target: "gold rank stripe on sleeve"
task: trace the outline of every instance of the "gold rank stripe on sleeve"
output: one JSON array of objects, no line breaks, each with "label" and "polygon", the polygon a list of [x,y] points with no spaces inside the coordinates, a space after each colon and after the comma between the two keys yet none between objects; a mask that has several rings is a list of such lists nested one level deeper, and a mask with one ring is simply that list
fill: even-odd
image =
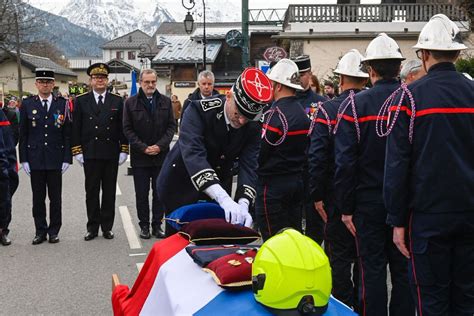
[{"label": "gold rank stripe on sleeve", "polygon": [[71,148],[72,154],[73,156],[79,154],[83,153],[82,152],[82,148],[79,144],[78,146],[74,146]]},{"label": "gold rank stripe on sleeve", "polygon": [[127,144],[122,144],[121,147],[121,152],[128,153],[129,153],[129,145]]}]

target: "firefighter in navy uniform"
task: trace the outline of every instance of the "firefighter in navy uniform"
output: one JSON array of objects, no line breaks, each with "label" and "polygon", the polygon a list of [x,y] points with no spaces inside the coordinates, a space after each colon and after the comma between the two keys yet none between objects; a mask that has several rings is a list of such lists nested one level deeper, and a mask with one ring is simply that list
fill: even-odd
[{"label": "firefighter in navy uniform", "polygon": [[303,188],[303,166],[307,159],[308,135],[310,121],[295,95],[297,90],[302,90],[299,79],[298,67],[294,62],[288,59],[282,59],[268,72],[268,77],[272,82],[275,101],[265,116],[262,128],[262,137],[257,170],[258,178],[255,210],[257,225],[264,240],[278,233],[282,229],[289,226],[301,232],[302,212],[304,195]]},{"label": "firefighter in navy uniform", "polygon": [[315,208],[325,223],[325,250],[328,255],[331,264],[333,285],[332,294],[348,306],[357,307],[357,290],[358,280],[357,263],[352,267],[356,259],[356,251],[354,238],[347,229],[341,219],[341,214],[335,207],[333,182],[334,174],[334,138],[333,133],[339,108],[349,104],[354,95],[362,90],[367,83],[368,73],[361,71],[361,63],[362,55],[354,48],[344,55],[333,72],[340,75],[339,84],[342,93],[337,97],[321,104],[315,113],[311,135],[309,154],[310,188],[311,196]]},{"label": "firefighter in navy uniform", "polygon": [[[88,217],[87,232],[83,239],[87,241],[94,239],[98,234],[99,226],[102,230],[105,239],[115,238],[112,230],[115,214],[115,202],[118,167],[127,160],[129,148],[128,141],[124,135],[122,124],[123,100],[120,96],[106,91],[107,88],[109,69],[105,63],[97,63],[90,66],[87,70],[87,74],[91,77],[90,82],[93,91],[77,96],[74,106],[72,141],[72,153],[77,161],[84,166],[87,215]],[[102,199],[100,199],[100,189],[102,189]]]},{"label": "firefighter in navy uniform", "polygon": [[9,230],[8,228],[11,221],[12,201],[12,197],[18,186],[19,180],[18,182],[17,164],[15,142],[10,123],[3,111],[0,111],[0,242],[3,246],[7,246],[11,244],[11,240],[9,237]]},{"label": "firefighter in navy uniform", "polygon": [[[53,97],[52,92],[54,85],[54,71],[47,69],[36,69],[36,80],[35,84],[39,94],[23,101],[20,111],[20,131],[19,150],[20,162],[24,170],[31,178],[31,185],[33,196],[33,215],[36,231],[32,244],[37,245],[46,241],[49,234],[49,243],[56,243],[60,241],[58,236],[62,222],[62,175],[72,162],[70,139],[71,135],[71,128],[66,100],[61,97]],[[49,226],[46,219],[46,193],[50,201],[50,221]]]},{"label": "firefighter in navy uniform", "polygon": [[[409,85],[415,103],[404,97],[397,119],[387,140],[387,153],[385,165],[384,198],[388,210],[387,223],[394,226],[393,240],[399,249],[409,260],[409,275],[419,316],[444,315],[469,316],[474,315],[474,143],[472,139],[474,128],[474,83],[456,71],[454,64],[461,51],[467,48],[461,41],[459,27],[444,15],[437,14],[424,26],[414,47],[427,73],[424,77]],[[397,106],[392,106],[390,116],[394,117]]]},{"label": "firefighter in navy uniform", "polygon": [[385,101],[400,85],[397,79],[403,57],[396,42],[385,34],[381,33],[369,43],[363,60],[368,67],[368,71],[373,88],[361,92],[355,95],[354,104],[349,105],[340,117],[334,139],[335,159],[334,191],[337,210],[341,212],[344,224],[355,237],[359,261],[359,312],[363,315],[371,315],[382,316],[387,315],[387,263],[390,268],[392,287],[389,307],[390,315],[414,316],[415,310],[413,301],[410,295],[407,274],[407,261],[396,248],[392,241],[392,228],[385,223],[387,213],[383,203],[382,193],[384,172],[385,148],[385,139],[378,136],[375,128],[379,112]]},{"label": "firefighter in navy uniform", "polygon": [[[259,120],[263,106],[271,101],[272,95],[272,88],[268,79],[260,70],[253,68],[247,68],[239,77],[230,91],[224,96],[201,100],[191,102],[184,117],[179,139],[166,158],[159,176],[157,186],[160,198],[164,204],[168,213],[181,206],[194,203],[203,199],[216,201],[224,210],[228,221],[232,223],[243,223],[247,226],[251,225],[252,219],[248,212],[255,199],[256,173],[256,164],[259,147],[260,133],[260,127]],[[225,185],[232,176],[232,168],[235,158],[239,158],[239,168],[237,190],[235,196],[235,202],[230,196],[230,188]],[[167,227],[167,234],[171,234],[170,227]]]},{"label": "firefighter in navy uniform", "polygon": [[[315,93],[311,88],[311,78],[312,74],[310,57],[306,55],[302,55],[292,60],[297,64],[300,75],[300,80],[303,90],[297,90],[296,95],[297,100],[300,102],[308,116],[311,120],[313,114],[316,109],[318,102],[323,102],[328,100],[320,95]],[[324,223],[319,216],[313,206],[313,202],[310,198],[309,185],[308,161],[305,162],[303,177],[304,185],[304,198],[305,200],[303,210],[305,221],[305,234],[320,244],[321,244],[324,238]]]}]

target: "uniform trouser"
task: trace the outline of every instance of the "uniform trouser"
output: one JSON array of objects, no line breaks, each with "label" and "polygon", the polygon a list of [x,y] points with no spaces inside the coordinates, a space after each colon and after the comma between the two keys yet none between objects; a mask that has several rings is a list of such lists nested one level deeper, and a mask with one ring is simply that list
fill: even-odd
[{"label": "uniform trouser", "polygon": [[330,206],[326,206],[326,211],[328,214],[328,221],[325,226],[325,250],[329,258],[332,270],[332,295],[345,304],[352,307],[357,311],[358,295],[358,268],[355,242],[354,238],[342,221],[340,213],[334,213],[334,208]]},{"label": "uniform trouser", "polygon": [[9,231],[8,227],[11,221],[12,215],[12,206],[13,196],[17,189],[19,184],[19,179],[17,171],[12,169],[9,170],[9,194],[8,203],[6,204],[5,213],[3,221],[1,219],[0,222],[0,229],[2,229],[3,234],[8,235]]},{"label": "uniform trouser", "polygon": [[303,182],[300,174],[295,174],[291,175],[284,175],[264,177],[259,177],[257,187],[257,193],[255,205],[256,222],[264,241],[279,232],[282,228],[289,227],[301,231],[302,210],[303,198],[304,194],[303,189]]},{"label": "uniform trouser", "polygon": [[2,231],[2,233],[8,234],[8,230],[7,228],[10,221],[8,213],[9,213],[10,198],[9,189],[9,181],[8,176],[6,170],[0,170],[0,228]]},{"label": "uniform trouser", "polygon": [[309,178],[309,174],[306,170],[303,174],[304,192],[304,207],[305,225],[305,235],[309,237],[321,245],[324,239],[324,223],[322,219],[317,211],[314,206],[314,202],[310,197]]},{"label": "uniform trouser", "polygon": [[390,303],[389,304],[389,314],[392,316],[406,316],[415,315],[415,307],[414,302],[410,294],[409,280],[407,266],[409,261],[398,250],[393,242],[393,229],[389,226],[385,224],[386,212],[383,206],[356,207],[356,213],[353,217],[353,221],[356,228],[356,245],[359,262],[359,313],[363,316],[383,316],[387,315],[387,263],[389,266],[392,286]]},{"label": "uniform trouser", "polygon": [[[115,214],[115,209],[116,187],[118,168],[118,158],[116,159],[86,159],[84,164],[86,199],[87,214],[88,218],[87,227],[87,232],[97,233],[100,225],[103,232],[112,230]],[[102,198],[100,201],[100,190],[102,187]]]},{"label": "uniform trouser", "polygon": [[443,315],[470,316],[474,315],[474,209],[469,212],[449,213],[413,213],[409,226],[409,244],[411,255],[409,266],[409,272],[413,295],[417,306],[418,315],[423,316]]},{"label": "uniform trouser", "polygon": [[139,225],[142,229],[150,227],[150,207],[149,198],[150,184],[151,182],[152,194],[152,218],[151,225],[153,230],[159,229],[161,225],[161,221],[164,213],[164,207],[160,201],[156,188],[156,181],[160,171],[161,167],[156,166],[154,167],[133,167],[133,175],[135,191],[137,213],[139,221]]},{"label": "uniform trouser", "polygon": [[[33,199],[33,215],[37,236],[46,236],[47,233],[50,236],[58,235],[62,222],[61,206],[62,202],[61,193],[62,195],[62,175],[61,170],[31,170],[31,184]],[[49,208],[50,214],[50,222],[49,227],[46,218],[46,205],[45,203],[46,195],[47,193],[51,204]]]}]

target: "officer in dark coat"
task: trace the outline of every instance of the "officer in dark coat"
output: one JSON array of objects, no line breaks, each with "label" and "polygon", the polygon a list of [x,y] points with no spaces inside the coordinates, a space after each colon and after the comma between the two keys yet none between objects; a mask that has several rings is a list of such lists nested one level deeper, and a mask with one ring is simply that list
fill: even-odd
[{"label": "officer in dark coat", "polygon": [[209,97],[218,95],[220,93],[214,89],[215,78],[213,73],[208,70],[203,70],[198,75],[198,87],[193,93],[189,94],[188,98],[184,102],[181,114],[182,117],[189,104],[193,101],[200,100],[205,98],[209,98]]},{"label": "officer in dark coat", "polygon": [[[65,99],[61,97],[55,97],[51,94],[54,87],[54,71],[46,69],[36,69],[36,86],[39,94],[23,101],[20,111],[20,134],[19,149],[20,161],[25,172],[31,176],[31,184],[33,196],[33,214],[36,231],[33,241],[33,245],[40,244],[45,241],[48,234],[50,244],[59,242],[58,234],[62,223],[61,199],[62,191],[62,175],[68,168],[72,161],[70,142],[71,131],[68,108]],[[46,219],[46,207],[45,202],[47,192],[50,200],[50,221],[49,226]]]},{"label": "officer in dark coat", "polygon": [[334,191],[334,132],[338,109],[342,106],[349,105],[353,96],[364,88],[367,82],[368,74],[360,70],[362,55],[354,48],[343,56],[334,72],[340,75],[339,85],[342,91],[341,95],[320,105],[315,113],[311,137],[311,142],[309,150],[310,190],[314,207],[325,223],[325,236],[324,247],[330,261],[333,281],[332,295],[347,305],[357,309],[358,276],[356,258],[356,251],[354,238],[347,229],[341,219],[341,213],[335,208]]},{"label": "officer in dark coat", "polygon": [[[311,61],[309,55],[301,55],[294,59],[294,61],[298,67],[300,75],[300,80],[303,90],[297,90],[296,95],[297,99],[303,107],[308,116],[311,120],[317,106],[318,102],[325,102],[327,99],[320,95],[315,93],[311,88],[311,78],[312,74],[311,67]],[[303,179],[304,183],[304,199],[305,201],[303,210],[304,214],[306,227],[305,228],[305,234],[320,244],[321,244],[324,238],[324,223],[313,206],[313,202],[310,197],[309,186],[309,180],[308,163],[306,160],[304,167]]]},{"label": "officer in dark coat", "polygon": [[[419,315],[427,316],[438,315],[454,315],[465,316],[474,314],[474,140],[474,83],[456,71],[454,63],[461,51],[467,48],[461,41],[461,33],[457,26],[443,14],[436,14],[423,28],[415,47],[427,74],[408,86],[413,96],[413,104],[408,97],[404,97],[400,108],[397,103],[391,107],[389,127],[394,124],[387,140],[384,185],[384,199],[388,210],[387,223],[394,226],[393,239],[398,248],[409,260],[409,277]],[[394,123],[396,111],[399,115]]]},{"label": "officer in dark coat", "polygon": [[[183,205],[194,203],[201,199],[214,200],[220,204],[224,210],[228,221],[234,223],[244,223],[250,227],[252,219],[248,212],[249,206],[254,202],[256,182],[256,164],[259,147],[260,127],[256,121],[260,118],[262,106],[271,101],[271,86],[269,80],[260,70],[253,68],[247,68],[239,77],[232,89],[226,95],[192,102],[187,109],[187,113],[184,117],[179,139],[168,155],[158,178],[158,185],[159,195],[166,208],[166,212],[170,212]],[[233,161],[238,158],[240,166],[238,176],[238,182],[235,200],[230,197],[230,188],[225,185],[232,176]]]},{"label": "officer in dark coat", "polygon": [[[84,238],[86,241],[94,239],[98,234],[99,226],[102,230],[104,238],[111,240],[114,236],[112,230],[115,214],[115,202],[118,167],[127,160],[129,148],[128,141],[124,135],[122,126],[123,106],[123,99],[118,95],[106,92],[108,80],[109,68],[105,63],[97,63],[92,65],[87,69],[87,73],[91,77],[90,82],[92,88],[91,92],[77,96],[74,107],[72,142],[72,153],[77,161],[84,167],[87,211],[88,220],[87,225],[87,232]],[[102,200],[99,195],[102,187]]]},{"label": "officer in dark coat", "polygon": [[124,133],[130,142],[131,152],[131,163],[135,187],[136,205],[141,232],[140,237],[144,239],[150,239],[150,219],[149,192],[151,183],[153,192],[151,225],[153,236],[162,238],[164,235],[161,228],[161,221],[165,210],[159,199],[156,187],[156,181],[165,157],[169,151],[169,147],[176,129],[176,124],[170,98],[160,94],[156,87],[157,76],[155,71],[151,69],[143,69],[140,74],[140,88],[137,95],[128,98],[125,103],[123,122]]},{"label": "officer in dark coat", "polygon": [[10,127],[10,122],[2,111],[0,111],[0,242],[3,246],[7,246],[11,244],[11,240],[8,236],[9,232],[8,228],[11,221],[12,201],[12,197],[18,186],[18,179],[17,166],[16,151],[13,133]]},{"label": "officer in dark coat", "polygon": [[355,95],[354,102],[342,114],[338,123],[334,141],[336,166],[334,180],[334,187],[336,207],[342,214],[342,219],[348,229],[355,237],[359,261],[359,279],[360,285],[359,310],[362,315],[387,315],[387,263],[390,268],[392,287],[389,307],[390,315],[415,315],[415,309],[413,301],[410,295],[407,274],[407,261],[396,248],[392,241],[392,228],[385,223],[387,212],[384,206],[382,197],[385,151],[385,139],[378,136],[375,128],[379,112],[384,102],[400,85],[397,79],[403,57],[397,44],[393,39],[382,32],[367,47],[364,59],[368,66],[369,74],[373,87]]},{"label": "officer in dark coat", "polygon": [[268,77],[272,82],[275,101],[265,116],[262,133],[261,147],[259,155],[257,172],[258,176],[256,205],[255,209],[257,224],[264,240],[266,240],[287,226],[301,231],[302,213],[304,196],[303,185],[303,167],[307,159],[308,134],[310,123],[309,119],[295,96],[297,90],[303,90],[300,85],[298,67],[294,62],[288,59],[282,59],[268,72]]}]

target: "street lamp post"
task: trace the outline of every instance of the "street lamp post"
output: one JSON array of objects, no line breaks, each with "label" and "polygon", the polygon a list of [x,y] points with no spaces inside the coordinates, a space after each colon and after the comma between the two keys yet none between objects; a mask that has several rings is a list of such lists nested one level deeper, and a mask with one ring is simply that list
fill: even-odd
[{"label": "street lamp post", "polygon": [[[182,3],[183,7],[187,9],[188,11],[184,21],[185,30],[188,34],[192,34],[194,24],[194,20],[190,12],[190,10],[194,8],[195,4],[195,0],[182,0]],[[203,8],[203,37],[202,41],[203,47],[203,67],[204,71],[206,69],[207,61],[206,53],[207,47],[206,48],[207,43],[206,34],[206,11],[205,0],[202,0]]]}]

